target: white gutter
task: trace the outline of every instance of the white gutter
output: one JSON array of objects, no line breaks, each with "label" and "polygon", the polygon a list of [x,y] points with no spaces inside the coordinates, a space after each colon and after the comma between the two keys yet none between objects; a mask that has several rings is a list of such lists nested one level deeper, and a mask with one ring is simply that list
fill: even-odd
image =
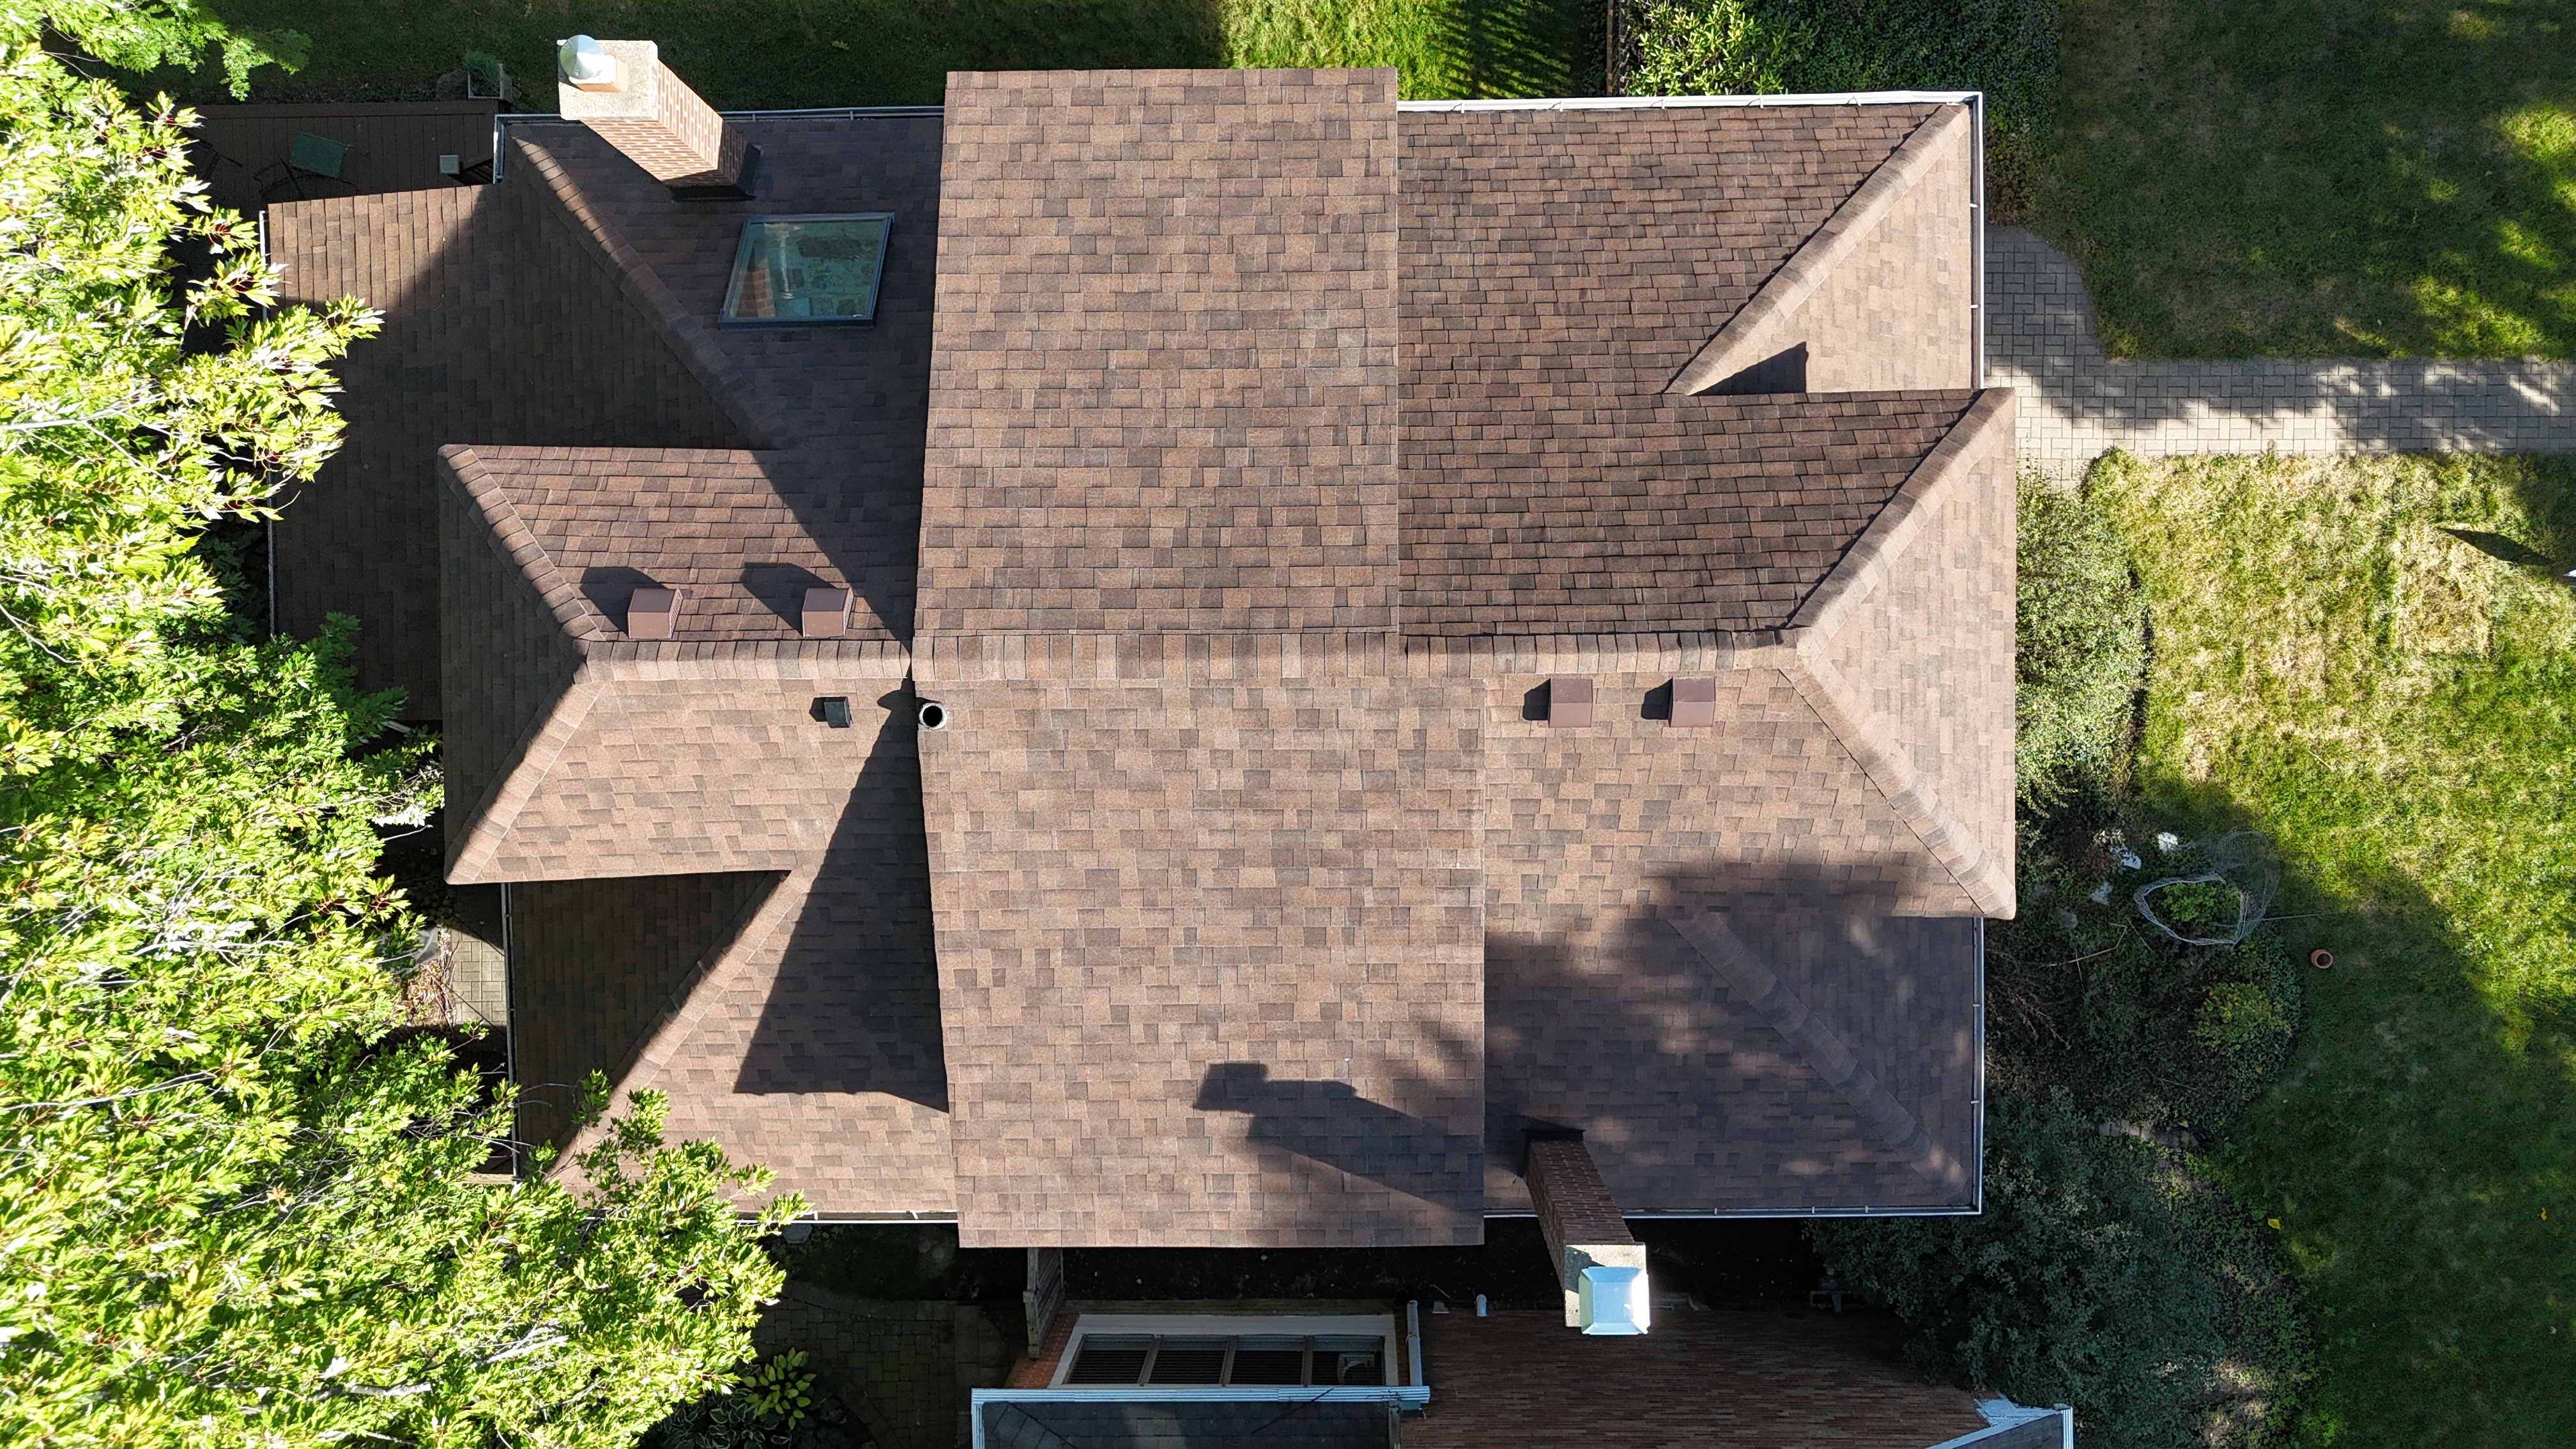
[{"label": "white gutter", "polygon": [[1510,111],[1654,110],[1723,107],[1757,108],[1880,105],[1939,103],[1981,105],[1981,93],[1973,91],[1883,91],[1840,93],[1706,95],[1696,96],[1547,98],[1472,100],[1419,100],[1398,102],[1398,112],[1455,113]]}]

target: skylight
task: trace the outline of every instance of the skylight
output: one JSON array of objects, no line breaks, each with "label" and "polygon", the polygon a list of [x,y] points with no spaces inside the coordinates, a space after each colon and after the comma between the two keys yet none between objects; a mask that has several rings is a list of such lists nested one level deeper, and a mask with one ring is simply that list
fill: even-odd
[{"label": "skylight", "polygon": [[762,325],[860,323],[874,320],[892,213],[756,216],[745,222],[720,321],[725,325]]}]

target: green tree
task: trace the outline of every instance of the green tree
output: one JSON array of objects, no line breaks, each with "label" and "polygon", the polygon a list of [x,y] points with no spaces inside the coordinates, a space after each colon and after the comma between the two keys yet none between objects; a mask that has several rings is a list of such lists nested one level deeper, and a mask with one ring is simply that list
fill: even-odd
[{"label": "green tree", "polygon": [[[416,828],[439,798],[429,741],[391,729],[399,695],[356,693],[345,665],[355,624],[339,618],[314,642],[268,641],[227,613],[218,579],[191,545],[211,520],[264,517],[279,485],[312,476],[339,436],[328,365],[376,324],[355,302],[316,312],[273,306],[274,281],[239,218],[208,208],[184,168],[185,112],[136,113],[111,89],[18,47],[0,57],[0,1041],[0,1443],[42,1445],[320,1444],[370,1439],[453,1446],[622,1444],[747,1356],[749,1323],[780,1284],[755,1235],[800,1205],[788,1196],[746,1222],[734,1199],[767,1183],[708,1143],[666,1145],[662,1102],[640,1095],[570,1182],[486,1174],[510,1128],[511,1092],[458,1069],[446,1039],[402,1028],[395,976],[419,925],[377,866],[381,828]],[[177,282],[173,260],[200,262],[201,280]]]},{"label": "green tree", "polygon": [[290,29],[235,31],[197,0],[0,0],[0,44],[32,45],[40,43],[47,28],[73,39],[88,53],[117,67],[144,72],[163,66],[199,67],[213,50],[235,98],[247,95],[249,74],[259,66],[272,63],[290,72],[300,68],[309,53],[309,37]]}]

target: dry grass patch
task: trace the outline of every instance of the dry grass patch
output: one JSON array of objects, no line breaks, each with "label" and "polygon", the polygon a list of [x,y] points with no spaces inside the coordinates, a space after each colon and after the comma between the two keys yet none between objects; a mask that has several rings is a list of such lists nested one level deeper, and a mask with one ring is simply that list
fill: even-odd
[{"label": "dry grass patch", "polygon": [[2128,541],[2148,592],[2154,649],[2138,774],[2147,810],[2199,832],[2250,824],[2279,841],[2287,872],[2274,917],[2298,957],[2324,946],[2337,964],[2307,978],[2309,1023],[2280,1082],[2224,1139],[2217,1159],[2234,1191],[2280,1221],[2318,1334],[2319,1366],[2303,1442],[2355,1446],[2450,1442],[2470,1424],[2476,1443],[2576,1443],[2576,1235],[2576,673],[2576,593],[2554,574],[2576,564],[2576,459],[2112,459],[2089,483]]}]

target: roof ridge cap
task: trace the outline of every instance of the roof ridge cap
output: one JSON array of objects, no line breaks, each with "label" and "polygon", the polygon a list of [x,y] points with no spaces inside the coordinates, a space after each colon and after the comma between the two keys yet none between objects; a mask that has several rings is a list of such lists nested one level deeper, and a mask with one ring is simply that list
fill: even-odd
[{"label": "roof ridge cap", "polygon": [[[776,876],[768,890],[742,907],[727,924],[727,933],[671,989],[656,1020],[627,1048],[612,1077],[610,1101],[613,1106],[653,1087],[678,1051],[689,1040],[721,994],[757,950],[776,934],[787,915],[804,904],[820,880],[822,861],[819,856],[791,870],[762,872]],[[551,1171],[560,1171],[605,1137],[610,1128],[604,1118],[578,1130],[559,1152]]]},{"label": "roof ridge cap", "polygon": [[1827,641],[1840,632],[1858,606],[1872,594],[1928,520],[1934,498],[1975,466],[1998,439],[2010,439],[2009,417],[2014,397],[2010,388],[1980,388],[1967,408],[1901,483],[1896,492],[1793,613],[1783,629],[1810,631]]},{"label": "roof ridge cap", "polygon": [[585,659],[555,703],[524,732],[513,752],[516,763],[493,782],[473,813],[447,876],[453,884],[482,884],[483,873],[492,866],[515,818],[537,791],[606,688],[608,681]]},{"label": "roof ridge cap", "polygon": [[572,641],[590,642],[606,638],[605,620],[564,576],[543,543],[510,500],[481,453],[472,445],[453,444],[442,447],[437,454],[453,480],[488,523],[487,541],[509,566],[528,581]]},{"label": "roof ridge cap", "polygon": [[540,195],[555,201],[561,219],[587,235],[599,248],[596,254],[655,331],[755,449],[775,450],[790,445],[795,439],[775,410],[757,401],[744,369],[724,351],[650,266],[582,196],[578,184],[556,159],[525,137],[514,137],[514,143],[546,185]]},{"label": "roof ridge cap", "polygon": [[1880,791],[1884,799],[1983,916],[2009,919],[2014,902],[1994,863],[1970,829],[1943,802],[1931,783],[1904,755],[1882,743],[1889,732],[1822,652],[1827,640],[1812,628],[1783,631],[1791,647],[1779,666],[1800,695]]},{"label": "roof ridge cap", "polygon": [[1969,122],[1967,106],[1942,103],[1889,154],[1835,211],[1677,373],[1664,390],[1667,394],[1696,394],[1760,361],[1772,328],[1792,314],[1869,235],[1884,216],[1928,169],[1954,133]]},{"label": "roof ridge cap", "polygon": [[1761,1016],[1862,1119],[1917,1172],[1941,1186],[1965,1186],[1966,1166],[1931,1138],[1917,1117],[1852,1052],[1833,1027],[1745,946],[1715,909],[1664,907],[1656,913],[1679,938],[1723,977],[1745,1003]]}]

